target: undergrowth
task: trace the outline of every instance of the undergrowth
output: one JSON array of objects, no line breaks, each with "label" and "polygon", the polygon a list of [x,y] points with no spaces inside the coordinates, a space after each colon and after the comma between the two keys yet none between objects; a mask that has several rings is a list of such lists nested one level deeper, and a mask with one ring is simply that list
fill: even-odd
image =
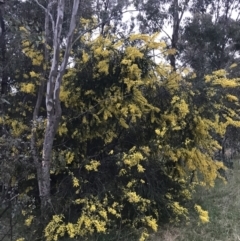
[{"label": "undergrowth", "polygon": [[162,228],[158,233],[151,236],[151,241],[201,241],[205,240],[210,241],[240,241],[240,224],[239,220],[240,216],[240,160],[234,160],[234,169],[228,171],[228,182],[225,184],[219,180],[213,189],[206,190],[205,188],[198,189],[194,197],[194,202],[200,204],[203,208],[209,212],[210,222],[206,224],[199,224],[197,218],[196,220],[193,216],[188,223],[181,223],[175,226],[169,225]]}]

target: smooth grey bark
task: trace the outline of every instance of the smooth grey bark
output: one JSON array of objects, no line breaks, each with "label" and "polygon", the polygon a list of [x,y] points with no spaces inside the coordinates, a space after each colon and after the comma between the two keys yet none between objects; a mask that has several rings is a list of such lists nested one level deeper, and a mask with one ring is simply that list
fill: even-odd
[{"label": "smooth grey bark", "polygon": [[[47,69],[45,68],[42,73],[41,76],[40,85],[38,91],[37,99],[33,114],[32,126],[31,135],[31,150],[34,162],[35,165],[37,170],[38,183],[39,191],[41,188],[42,184],[42,174],[40,158],[38,152],[36,145],[37,138],[36,133],[36,127],[39,116],[39,113],[41,105],[43,100],[45,85],[45,81],[44,77],[47,76]],[[49,60],[49,52],[48,45],[50,44],[49,37],[50,37],[49,20],[50,17],[49,14],[45,14],[45,24],[44,29],[45,27],[45,31],[44,56],[44,64],[46,64]],[[49,12],[51,8],[51,4],[49,3],[47,7],[46,12],[47,13]]]},{"label": "smooth grey bark", "polygon": [[[35,0],[38,5],[44,9],[46,15],[45,18],[45,44],[50,44],[47,40],[52,37],[53,41],[51,48],[53,49],[53,56],[51,60],[51,67],[47,81],[46,95],[45,99],[46,103],[47,117],[47,121],[45,130],[43,147],[42,152],[42,158],[37,158],[37,154],[35,155],[35,162],[37,170],[38,179],[39,193],[41,200],[41,210],[44,215],[51,202],[50,191],[50,176],[51,156],[54,138],[60,122],[62,111],[59,96],[62,79],[66,69],[69,57],[73,42],[74,31],[76,27],[78,9],[79,7],[79,0],[73,0],[71,18],[69,29],[66,38],[62,35],[62,29],[65,7],[65,0],[59,0],[57,1],[53,0],[49,1],[47,8],[43,6],[36,0]],[[40,86],[37,102],[35,108],[33,120],[36,120],[39,110],[41,99],[43,96],[42,86]],[[66,46],[64,55],[62,60],[60,60],[60,54],[62,39],[65,39]],[[47,48],[45,48],[45,61],[48,61],[49,54]],[[34,146],[36,142],[36,137],[35,135],[32,145],[32,150],[36,150]],[[49,26],[52,26],[52,36],[50,34]],[[55,20],[54,17],[53,11],[57,11]]]}]

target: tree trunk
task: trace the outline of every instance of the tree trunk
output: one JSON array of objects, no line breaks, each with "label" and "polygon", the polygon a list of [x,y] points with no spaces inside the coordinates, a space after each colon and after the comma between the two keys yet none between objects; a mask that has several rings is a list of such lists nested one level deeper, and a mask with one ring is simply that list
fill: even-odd
[{"label": "tree trunk", "polygon": [[2,70],[1,77],[1,95],[5,95],[7,92],[7,77],[5,73],[6,54],[6,49],[5,32],[5,25],[3,17],[3,10],[1,6],[0,11],[0,29],[1,29],[0,33],[0,37],[1,59],[1,72]]},{"label": "tree trunk", "polygon": [[[179,36],[179,29],[181,21],[183,17],[184,12],[185,12],[188,5],[189,0],[185,0],[184,4],[183,5],[182,11],[180,13],[179,11],[180,5],[179,7],[179,2],[178,0],[174,0],[173,3],[173,11],[172,15],[173,19],[173,29],[171,41],[171,48],[177,50],[178,46]],[[171,65],[174,71],[176,71],[176,56],[174,55],[170,55],[169,57],[170,61],[170,65]]]},{"label": "tree trunk", "polygon": [[[71,20],[67,36],[65,39],[66,45],[64,56],[62,61],[60,61],[60,50],[62,37],[62,29],[65,7],[65,0],[54,1],[54,0],[49,1],[47,8],[45,8],[36,0],[37,4],[41,6],[45,11],[46,15],[45,24],[45,40],[51,39],[50,32],[48,29],[50,23],[52,27],[53,38],[53,43],[52,47],[53,51],[53,57],[51,61],[51,68],[47,82],[46,98],[47,120],[44,139],[41,162],[37,158],[35,162],[37,170],[38,179],[39,193],[41,200],[41,210],[43,218],[47,214],[51,213],[49,208],[51,208],[50,183],[51,156],[55,135],[58,128],[62,112],[59,98],[60,88],[63,76],[66,69],[70,52],[72,47],[74,31],[76,27],[76,22],[79,5],[79,0],[73,0]],[[54,5],[57,5],[57,14],[51,13],[56,9]],[[45,61],[47,61],[48,55],[45,51]],[[34,139],[33,144],[37,141]],[[56,14],[56,19],[53,18]],[[36,118],[36,114],[34,118]]]}]

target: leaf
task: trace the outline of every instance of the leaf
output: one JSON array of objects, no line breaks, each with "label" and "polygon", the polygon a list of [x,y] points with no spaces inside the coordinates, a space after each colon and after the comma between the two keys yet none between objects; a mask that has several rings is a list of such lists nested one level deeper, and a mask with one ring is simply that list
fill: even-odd
[{"label": "leaf", "polygon": [[1,99],[2,103],[6,103],[10,105],[10,101],[9,103],[6,99],[2,98]]}]

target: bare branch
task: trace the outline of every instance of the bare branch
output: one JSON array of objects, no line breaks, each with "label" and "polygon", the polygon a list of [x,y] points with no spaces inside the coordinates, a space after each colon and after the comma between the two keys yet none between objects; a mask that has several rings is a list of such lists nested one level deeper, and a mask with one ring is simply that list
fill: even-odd
[{"label": "bare branch", "polygon": [[53,97],[56,102],[56,108],[60,111],[61,107],[59,97],[60,87],[62,80],[63,75],[67,66],[69,57],[73,42],[73,37],[76,26],[76,21],[79,4],[79,0],[74,0],[72,9],[72,13],[71,18],[69,30],[68,35],[67,33],[66,47],[62,63],[61,64],[58,76],[55,84],[54,95]]},{"label": "bare branch", "polygon": [[60,39],[62,31],[63,18],[65,5],[65,0],[59,0],[58,3],[57,12],[57,16],[56,25],[54,26],[53,35],[53,55],[52,64],[47,85],[46,102],[47,110],[47,114],[50,115],[50,112],[53,111],[53,97],[54,83],[56,83],[56,80],[59,62],[60,50]]},{"label": "bare branch", "polygon": [[46,14],[48,14],[51,20],[52,26],[52,30],[54,30],[55,23],[52,15],[50,12],[50,10],[55,3],[58,3],[56,2],[58,1],[54,0],[51,2],[49,2],[47,8],[46,8],[41,4],[37,1],[39,0],[35,0],[35,1],[37,4],[39,6],[44,10]]},{"label": "bare branch", "polygon": [[189,2],[189,0],[186,0],[184,4],[184,7],[181,13],[179,20],[179,25],[182,20],[184,12],[185,12]]},{"label": "bare branch", "polygon": [[74,31],[76,27],[76,18],[78,10],[79,2],[79,0],[74,0],[72,11],[71,21],[70,23],[70,27],[69,31],[67,35],[67,41],[66,39],[67,45],[66,43],[66,48],[62,64],[61,63],[60,71],[66,70],[65,69],[67,65],[68,60],[71,48],[73,44],[73,39]]}]

